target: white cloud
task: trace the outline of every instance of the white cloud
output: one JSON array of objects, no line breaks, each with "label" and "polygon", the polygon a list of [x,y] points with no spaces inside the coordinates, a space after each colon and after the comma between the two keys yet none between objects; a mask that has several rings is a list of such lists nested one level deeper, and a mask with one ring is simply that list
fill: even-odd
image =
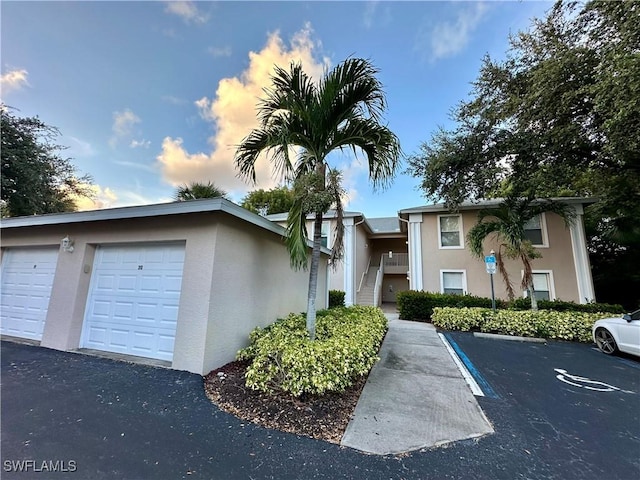
[{"label": "white cloud", "polygon": [[373,26],[373,22],[375,15],[379,2],[377,1],[370,1],[366,3],[365,10],[363,18],[363,22],[366,28],[370,28]]},{"label": "white cloud", "polygon": [[140,193],[141,186],[139,185],[133,190],[121,190],[104,187],[100,185],[85,185],[91,192],[92,198],[85,197],[74,195],[73,198],[76,203],[77,211],[83,211],[103,209],[120,207],[144,205],[172,202],[173,199],[165,196],[161,197],[151,198]]},{"label": "white cloud", "polygon": [[28,74],[27,70],[23,69],[15,69],[1,75],[0,80],[0,85],[3,95],[4,95],[12,91],[18,90],[24,87],[29,85],[27,78]]},{"label": "white cloud", "polygon": [[370,29],[375,26],[387,26],[391,21],[391,13],[390,6],[392,2],[386,2],[383,6],[380,1],[375,0],[371,1],[367,1],[365,7],[363,18],[363,24],[365,28]]},{"label": "white cloud", "polygon": [[83,156],[87,157],[90,156],[94,156],[96,153],[93,147],[90,143],[73,136],[68,137],[71,141],[70,150],[73,157]]},{"label": "white cloud", "polygon": [[147,140],[137,140],[133,139],[130,143],[130,148],[149,148],[151,141]]},{"label": "white cloud", "polygon": [[222,57],[230,57],[232,54],[232,50],[230,46],[227,46],[223,47],[208,47],[207,52],[215,58]]},{"label": "white cloud", "polygon": [[433,61],[443,58],[451,57],[462,51],[469,42],[471,35],[483,18],[488,8],[486,4],[481,2],[467,4],[467,8],[462,8],[458,10],[455,21],[446,21],[436,24],[430,32],[427,47],[421,41],[420,49],[428,48],[427,56]]},{"label": "white cloud", "polygon": [[185,105],[189,102],[186,99],[170,95],[165,95],[160,98],[165,102],[174,105]]},{"label": "white cloud", "polygon": [[193,1],[168,1],[165,10],[165,12],[179,16],[187,23],[194,23],[203,24],[207,22],[210,16],[201,12]]},{"label": "white cloud", "polygon": [[114,191],[108,187],[104,188],[99,185],[84,185],[90,190],[93,197],[89,198],[82,196],[73,196],[78,211],[96,210],[99,209],[110,208],[114,206],[118,199],[118,197]]},{"label": "white cloud", "polygon": [[[249,52],[249,66],[238,77],[220,79],[214,98],[204,97],[195,102],[201,117],[213,124],[215,133],[209,140],[212,147],[212,152],[189,153],[185,147],[181,138],[166,137],[162,144],[162,150],[157,158],[165,181],[174,186],[195,181],[211,181],[229,192],[233,196],[243,194],[254,187],[237,178],[234,162],[235,147],[258,125],[256,106],[259,98],[263,96],[263,88],[270,86],[274,65],[278,65],[287,68],[292,61],[301,62],[306,72],[315,79],[319,79],[329,64],[328,58],[318,62],[313,55],[319,44],[312,39],[311,25],[307,25],[295,35],[288,46],[282,41],[278,32],[269,35],[266,45],[258,52]],[[259,184],[258,188],[270,188],[277,185],[279,179],[274,179],[271,174],[273,166],[265,159],[261,157],[256,164],[256,173]]]},{"label": "white cloud", "polygon": [[132,136],[134,125],[141,122],[141,119],[129,109],[126,109],[121,112],[113,112],[113,123],[112,127],[113,135],[109,141],[109,144],[114,148],[120,139],[126,138]]}]

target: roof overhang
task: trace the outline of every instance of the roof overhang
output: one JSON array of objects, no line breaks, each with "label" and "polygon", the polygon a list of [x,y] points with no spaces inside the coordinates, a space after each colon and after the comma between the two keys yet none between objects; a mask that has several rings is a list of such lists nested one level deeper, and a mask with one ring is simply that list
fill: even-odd
[{"label": "roof overhang", "polygon": [[[140,206],[122,207],[89,211],[62,213],[6,218],[0,222],[0,230],[41,226],[48,226],[107,221],[114,221],[126,219],[148,218],[203,213],[221,212],[282,236],[286,236],[286,230],[282,227],[261,216],[247,210],[224,198],[217,198],[213,199],[201,199],[179,202],[173,202]],[[331,254],[329,249],[322,247],[322,253]],[[311,241],[307,244],[312,247]]]}]

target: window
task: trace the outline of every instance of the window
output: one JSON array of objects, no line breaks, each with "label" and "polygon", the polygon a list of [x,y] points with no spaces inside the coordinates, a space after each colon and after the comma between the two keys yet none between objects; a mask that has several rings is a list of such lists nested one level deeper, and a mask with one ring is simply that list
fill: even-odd
[{"label": "window", "polygon": [[324,222],[322,223],[321,234],[321,245],[324,247],[328,247],[329,245],[330,226],[330,222]]},{"label": "window", "polygon": [[466,292],[466,273],[463,269],[459,271],[441,271],[441,292],[447,294],[451,294],[464,295]]},{"label": "window", "polygon": [[542,215],[537,215],[530,219],[525,225],[525,238],[531,241],[532,245],[537,246],[546,246],[546,244],[543,229],[544,220]]},{"label": "window", "polygon": [[[536,300],[553,300],[555,296],[553,288],[552,272],[539,272],[534,271],[532,274],[533,278],[533,284]],[[528,297],[528,291],[525,290],[524,295],[526,297]]]},{"label": "window", "polygon": [[462,241],[462,223],[460,215],[448,215],[446,216],[439,216],[439,238],[440,248],[463,248]]}]

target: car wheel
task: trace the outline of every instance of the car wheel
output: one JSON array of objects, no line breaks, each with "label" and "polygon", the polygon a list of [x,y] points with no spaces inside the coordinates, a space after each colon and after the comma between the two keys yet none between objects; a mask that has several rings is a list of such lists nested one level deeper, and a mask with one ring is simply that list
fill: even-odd
[{"label": "car wheel", "polygon": [[617,345],[613,336],[609,331],[604,328],[601,328],[595,331],[595,338],[597,347],[604,353],[610,355],[617,351]]}]

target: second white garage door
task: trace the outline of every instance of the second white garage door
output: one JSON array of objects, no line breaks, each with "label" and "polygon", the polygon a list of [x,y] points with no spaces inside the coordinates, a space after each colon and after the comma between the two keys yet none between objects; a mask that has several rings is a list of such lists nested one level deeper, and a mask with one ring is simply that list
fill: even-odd
[{"label": "second white garage door", "polygon": [[184,258],[184,244],[146,245],[103,246],[97,247],[81,342],[81,347],[171,361],[173,357],[174,340],[177,322]]}]

